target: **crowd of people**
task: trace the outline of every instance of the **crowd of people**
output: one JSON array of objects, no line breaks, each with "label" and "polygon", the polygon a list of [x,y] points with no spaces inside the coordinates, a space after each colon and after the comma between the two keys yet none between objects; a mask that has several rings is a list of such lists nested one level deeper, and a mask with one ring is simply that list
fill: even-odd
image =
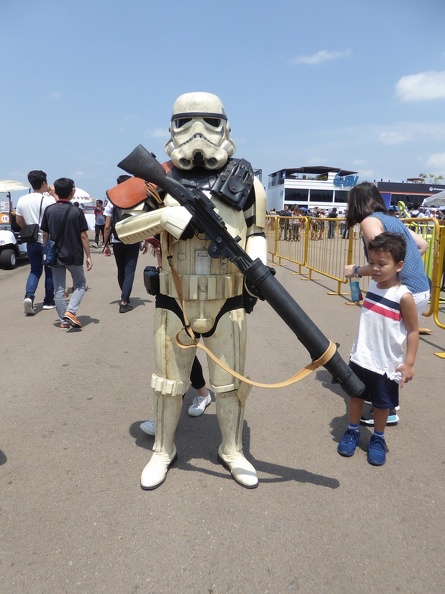
[{"label": "crowd of people", "polygon": [[[345,239],[349,239],[351,229],[358,231],[358,226],[348,227],[345,220],[346,212],[336,207],[325,209],[316,206],[310,209],[302,206],[285,204],[282,210],[270,209],[267,213],[269,217],[279,216],[279,229],[278,240],[283,241],[300,241],[301,235],[304,230],[304,222],[302,218],[295,219],[295,217],[310,217],[310,240],[319,240],[325,237],[332,239],[337,236]],[[391,206],[388,210],[388,214],[400,218],[413,218],[417,219],[428,218],[436,218],[439,222],[445,218],[445,210],[412,206],[402,210],[401,207]],[[270,218],[269,225],[274,225]],[[422,225],[421,221],[416,223]]]}]

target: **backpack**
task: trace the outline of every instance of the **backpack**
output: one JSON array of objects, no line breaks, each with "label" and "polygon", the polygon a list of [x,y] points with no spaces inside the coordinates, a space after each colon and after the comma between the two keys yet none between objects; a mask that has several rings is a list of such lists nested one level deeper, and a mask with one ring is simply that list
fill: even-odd
[{"label": "backpack", "polygon": [[112,219],[111,230],[114,237],[114,238],[119,240],[119,237],[115,227],[117,223],[124,219],[130,217],[128,216],[132,216],[124,209],[114,206],[113,208]]}]

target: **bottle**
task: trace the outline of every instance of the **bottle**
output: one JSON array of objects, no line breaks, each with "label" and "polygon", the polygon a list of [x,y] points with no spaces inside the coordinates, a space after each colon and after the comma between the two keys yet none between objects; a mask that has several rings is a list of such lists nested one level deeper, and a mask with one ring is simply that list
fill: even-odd
[{"label": "bottle", "polygon": [[353,302],[357,302],[357,303],[363,299],[360,287],[359,281],[355,280],[351,280],[350,283],[350,287],[351,299]]}]

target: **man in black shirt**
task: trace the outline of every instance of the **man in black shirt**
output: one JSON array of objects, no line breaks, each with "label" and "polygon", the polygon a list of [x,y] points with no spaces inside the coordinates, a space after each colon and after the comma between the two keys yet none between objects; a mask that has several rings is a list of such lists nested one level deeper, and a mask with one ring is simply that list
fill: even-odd
[{"label": "man in black shirt", "polygon": [[[43,218],[41,227],[43,232],[43,246],[50,239],[57,242],[57,263],[52,266],[56,308],[60,319],[60,328],[66,330],[72,327],[81,328],[81,324],[76,314],[85,293],[86,281],[83,266],[85,252],[87,272],[92,269],[88,235],[87,236],[88,226],[83,210],[74,207],[70,202],[74,195],[75,189],[74,181],[68,178],[59,178],[54,184],[57,202],[46,209]],[[66,270],[70,271],[73,281],[74,290],[67,308],[65,298],[66,280]],[[68,208],[68,213],[65,219]]]}]

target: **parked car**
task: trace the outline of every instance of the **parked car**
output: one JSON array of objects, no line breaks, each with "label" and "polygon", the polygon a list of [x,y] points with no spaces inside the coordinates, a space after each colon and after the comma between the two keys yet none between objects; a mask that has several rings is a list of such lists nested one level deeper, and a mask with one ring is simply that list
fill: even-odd
[{"label": "parked car", "polygon": [[0,268],[7,269],[12,269],[16,267],[18,261],[24,258],[28,258],[27,247],[27,243],[20,244],[17,240],[18,233],[8,229],[0,229]]},{"label": "parked car", "polygon": [[[0,268],[9,269],[13,269],[17,265],[17,261],[22,258],[28,258],[26,242],[22,244],[18,239],[18,234],[20,230],[15,220],[15,215],[13,211],[11,196],[11,192],[28,190],[28,185],[18,181],[10,180],[0,180]],[[6,194],[5,199],[1,198],[1,194]]]}]

